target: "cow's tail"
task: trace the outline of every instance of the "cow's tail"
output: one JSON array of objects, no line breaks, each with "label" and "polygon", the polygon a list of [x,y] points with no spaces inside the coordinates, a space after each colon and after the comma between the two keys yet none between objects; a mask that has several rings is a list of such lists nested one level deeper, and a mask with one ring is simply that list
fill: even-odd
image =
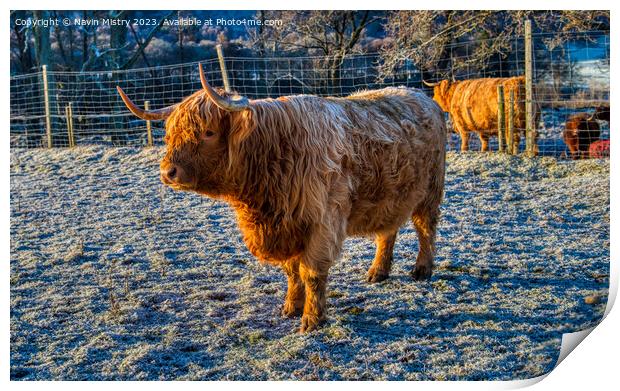
[{"label": "cow's tail", "polygon": [[439,132],[440,136],[437,140],[440,145],[430,146],[434,152],[430,155],[434,163],[429,165],[430,174],[428,185],[429,187],[425,198],[421,204],[413,211],[411,218],[419,238],[419,250],[413,275],[416,280],[425,279],[431,277],[436,249],[435,244],[437,228],[440,216],[440,206],[444,192],[445,171],[446,129],[445,121],[441,112],[438,109],[439,114],[434,122],[436,127],[435,131]]},{"label": "cow's tail", "polygon": [[414,219],[416,214],[425,213],[432,215],[434,219],[439,219],[439,206],[443,198],[444,192],[446,164],[446,155],[447,129],[443,113],[437,105],[436,115],[433,122],[437,126],[438,138],[438,143],[435,147],[432,158],[435,164],[429,166],[430,175],[426,197],[414,212]]},{"label": "cow's tail", "polygon": [[447,131],[445,122],[445,118],[442,111],[440,114],[441,122],[441,127],[440,131],[442,136],[436,158],[436,165],[432,169],[432,174],[430,178],[428,197],[431,198],[427,201],[428,207],[438,209],[443,198],[445,181],[446,161],[446,153]]}]

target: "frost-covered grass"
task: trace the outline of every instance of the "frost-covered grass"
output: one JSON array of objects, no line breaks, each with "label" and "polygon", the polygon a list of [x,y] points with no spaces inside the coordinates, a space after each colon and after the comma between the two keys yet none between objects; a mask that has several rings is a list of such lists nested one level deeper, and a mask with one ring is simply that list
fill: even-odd
[{"label": "frost-covered grass", "polygon": [[[329,283],[329,322],[325,327],[308,335],[296,334],[299,321],[280,318],[279,311],[287,285],[279,269],[258,264],[243,245],[231,211],[226,205],[192,194],[166,190],[158,181],[158,162],[163,149],[119,149],[96,147],[69,149],[11,151],[11,379],[512,379],[533,377],[551,370],[558,356],[561,334],[596,324],[604,313],[609,277],[609,161],[557,161],[551,158],[525,159],[494,154],[469,153],[448,155],[446,192],[439,231],[436,269],[430,282],[416,283],[410,277],[418,245],[412,226],[402,227],[396,247],[392,277],[383,283],[368,286],[364,277],[375,252],[370,238],[348,238],[341,259],[332,267]],[[587,304],[584,298],[594,295],[602,298],[598,304]]]}]

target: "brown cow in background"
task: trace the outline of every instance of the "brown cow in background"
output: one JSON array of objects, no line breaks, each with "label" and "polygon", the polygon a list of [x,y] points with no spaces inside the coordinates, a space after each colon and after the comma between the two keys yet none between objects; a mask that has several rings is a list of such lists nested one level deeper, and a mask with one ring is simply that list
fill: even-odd
[{"label": "brown cow in background", "polygon": [[[461,151],[467,151],[470,132],[477,132],[481,142],[481,151],[488,151],[488,143],[490,136],[497,136],[498,126],[498,102],[497,87],[501,84],[504,88],[506,128],[508,127],[509,102],[508,98],[511,90],[514,92],[514,132],[513,137],[515,148],[518,148],[520,140],[520,133],[524,133],[526,125],[525,116],[525,76],[506,78],[483,78],[460,81],[453,81],[445,80],[435,83],[423,82],[428,86],[434,87],[434,99],[444,111],[450,113],[455,131],[461,136]],[[534,113],[535,119],[538,113]]]},{"label": "brown cow in background", "polygon": [[431,277],[435,246],[435,237],[444,185],[446,130],[444,116],[440,108],[420,90],[403,88],[386,88],[381,90],[360,92],[344,98],[327,98],[303,95],[253,101],[210,88],[200,68],[203,90],[195,93],[177,105],[156,111],[146,111],[139,108],[119,89],[119,93],[130,110],[142,119],[166,119],[166,138],[167,152],[160,165],[162,181],[174,189],[195,192],[226,201],[234,208],[246,247],[260,260],[282,266],[288,278],[288,290],[282,312],[286,316],[302,315],[301,332],[313,331],[326,317],[326,287],[329,268],[339,256],[345,237],[353,235],[374,235],[376,239],[376,255],[368,274],[368,282],[382,281],[389,275],[397,232],[404,223],[411,220],[418,234],[420,246],[413,275],[417,281]]},{"label": "brown cow in background", "polygon": [[599,124],[595,118],[596,112],[595,114],[583,113],[574,114],[568,117],[565,124],[565,129],[562,134],[563,140],[567,146],[570,152],[571,159],[584,159],[590,156],[589,150],[591,144],[599,140],[601,133]]}]

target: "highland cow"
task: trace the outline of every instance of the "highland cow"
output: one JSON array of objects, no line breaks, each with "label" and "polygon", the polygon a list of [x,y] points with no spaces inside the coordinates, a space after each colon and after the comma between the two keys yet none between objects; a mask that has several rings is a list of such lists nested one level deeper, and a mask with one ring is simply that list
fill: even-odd
[{"label": "highland cow", "polygon": [[[508,78],[483,78],[459,81],[444,80],[434,83],[423,82],[426,85],[434,88],[434,99],[444,111],[450,114],[455,132],[461,136],[461,151],[467,151],[469,147],[469,140],[470,132],[476,132],[481,142],[481,151],[488,151],[488,143],[491,136],[497,136],[498,128],[498,99],[497,88],[499,84],[504,86],[506,130],[508,126],[509,106],[508,99],[510,92],[513,91],[514,97],[514,122],[513,145],[517,153],[520,140],[520,133],[524,133],[526,128],[525,107],[525,78],[521,76]],[[536,119],[538,113],[533,113]],[[535,153],[538,152],[535,146]]]},{"label": "highland cow", "polygon": [[387,279],[390,272],[394,245],[399,227],[411,220],[419,237],[419,250],[412,274],[417,281],[431,277],[435,248],[435,237],[444,185],[446,130],[442,111],[432,100],[416,89],[394,88],[361,92],[342,98],[301,95],[268,99],[252,100],[210,87],[200,67],[203,88],[176,105],[155,111],[146,111],[139,108],[118,88],[121,97],[132,112],[142,119],[166,119],[166,154],[160,165],[161,181],[174,189],[191,191],[226,201],[234,208],[244,241],[251,253],[261,261],[281,266],[288,277],[288,289],[282,311],[283,316],[302,315],[300,332],[309,332],[326,320],[326,291],[329,269],[340,253],[345,237],[353,235],[375,235],[376,254],[366,278],[372,283]]}]

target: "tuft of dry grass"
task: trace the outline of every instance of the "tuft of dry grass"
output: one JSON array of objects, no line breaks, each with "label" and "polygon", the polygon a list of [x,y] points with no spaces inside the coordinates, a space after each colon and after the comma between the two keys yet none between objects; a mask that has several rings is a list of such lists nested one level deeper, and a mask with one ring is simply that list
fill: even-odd
[{"label": "tuft of dry grass", "polygon": [[168,268],[170,267],[170,263],[163,254],[159,253],[148,254],[148,258],[152,269],[159,272],[162,277],[166,277],[166,273]]},{"label": "tuft of dry grass", "polygon": [[84,255],[84,242],[81,237],[79,240],[68,248],[66,253],[64,257],[64,262],[75,262],[81,259]]}]

